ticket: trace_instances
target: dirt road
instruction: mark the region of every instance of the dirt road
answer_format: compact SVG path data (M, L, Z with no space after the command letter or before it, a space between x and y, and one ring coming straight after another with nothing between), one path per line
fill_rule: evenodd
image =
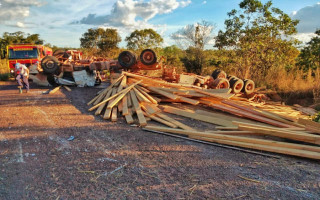
M6 200L35 199L185 199L320 199L320 162L280 155L280 159L266 157L198 143L142 131L139 127L129 127L122 118L116 123L108 122L88 112L86 104L99 89L91 88L72 88L71 92L61 90L54 94L42 94L47 88L37 88L33 85L30 93L19 94L14 83L0 81L0 199ZM210 125L177 117L190 125L210 127Z

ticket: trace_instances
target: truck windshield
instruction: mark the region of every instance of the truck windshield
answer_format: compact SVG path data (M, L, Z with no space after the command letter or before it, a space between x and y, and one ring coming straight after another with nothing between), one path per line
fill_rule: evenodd
M36 58L38 57L38 53L37 48L32 48L34 49L9 49L9 59L27 59Z

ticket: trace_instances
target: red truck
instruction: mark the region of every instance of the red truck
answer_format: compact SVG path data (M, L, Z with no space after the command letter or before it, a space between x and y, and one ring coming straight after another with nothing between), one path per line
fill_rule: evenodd
M29 69L31 65L36 65L39 69L41 60L46 56L51 56L52 54L52 49L48 47L42 45L30 44L13 44L7 46L7 52L8 66L10 67L10 71L11 75L14 75L15 63L20 63L26 65Z

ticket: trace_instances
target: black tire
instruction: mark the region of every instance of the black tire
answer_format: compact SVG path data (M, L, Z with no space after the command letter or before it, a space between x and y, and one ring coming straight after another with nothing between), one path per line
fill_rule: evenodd
M227 76L227 78L229 81L229 83L232 79L237 78L236 76Z
M43 58L41 62L41 66L44 72L44 73L48 74L52 74L59 73L59 62L57 58L53 56L47 56Z
M212 75L211 75L213 78L217 76L218 72L219 74L221 70L219 69L215 69L212 73Z
M129 51L124 51L120 53L118 59L119 64L124 68L127 69L131 68L135 63L136 65L137 60L136 55L133 53Z
M247 95L249 95L253 93L255 89L255 84L252 80L248 79L245 79L244 82L244 86L242 90L242 92L243 92Z
M243 80L235 78L233 78L229 81L230 85L230 89L231 88L233 93L236 94L240 93L244 86L244 84Z
M225 89L230 88L230 85L228 80L224 78L218 78L213 81L213 85L215 89Z
M140 60L143 64L148 65L152 65L156 63L157 59L156 53L152 50L150 49L146 49L142 51L140 55Z
M55 50L53 53L53 56L58 57L69 58L69 56L64 50L58 49L59 50Z
M54 87L59 85L56 83L56 82L53 74L48 74L47 77L47 81L50 82L48 83Z
M225 72L221 70L219 71L218 71L215 73L213 73L212 77L215 79L221 78L226 79L227 76Z

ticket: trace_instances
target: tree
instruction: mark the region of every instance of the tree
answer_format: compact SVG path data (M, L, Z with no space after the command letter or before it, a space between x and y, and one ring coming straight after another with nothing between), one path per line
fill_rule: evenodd
M212 34L214 27L211 23L204 20L199 23L188 25L174 33L170 38L174 39L181 48L186 49L190 47L198 48L203 50L206 44L207 44L214 38Z
M127 48L133 50L141 50L149 48L155 48L160 47L163 42L163 39L155 30L151 29L144 29L142 30L136 30L129 35L125 40L127 43Z
M319 70L320 68L320 29L315 32L316 36L311 39L303 49L302 49L298 58L298 66L306 72L310 69L314 71L318 68Z
M116 29L108 29L99 28L97 29L88 29L88 31L84 33L80 39L81 44L79 45L83 48L96 50L98 52L102 53L111 51L115 49L118 49L118 45L121 41L121 38Z
M252 78L253 76L259 79L263 79L273 70L276 74L277 69L288 67L289 68L295 64L295 59L298 54L298 50L293 46L299 42L290 36L297 32L296 27L298 20L292 20L289 16L279 9L272 7L272 2L270 1L264 4L257 0L244 0L239 4L240 10L233 10L227 14L229 18L225 21L225 31L220 30L216 39L215 47L219 49L231 49L235 51L236 55L233 59L236 60L237 65L237 69L242 78Z
M0 49L1 57L4 57L5 52L6 48L7 45L21 43L41 44L45 43L44 42L44 40L40 39L40 35L38 34L27 34L23 32L19 31L17 32L12 33L6 32L4 32L2 38L0 38Z
M204 48L213 38L212 34L214 27L211 23L203 20L199 23L189 25L179 30L171 36L181 48L188 49L185 51L185 55L182 61L184 64L187 71L193 73L201 74L203 68L206 66L207 60L206 54L204 52Z

